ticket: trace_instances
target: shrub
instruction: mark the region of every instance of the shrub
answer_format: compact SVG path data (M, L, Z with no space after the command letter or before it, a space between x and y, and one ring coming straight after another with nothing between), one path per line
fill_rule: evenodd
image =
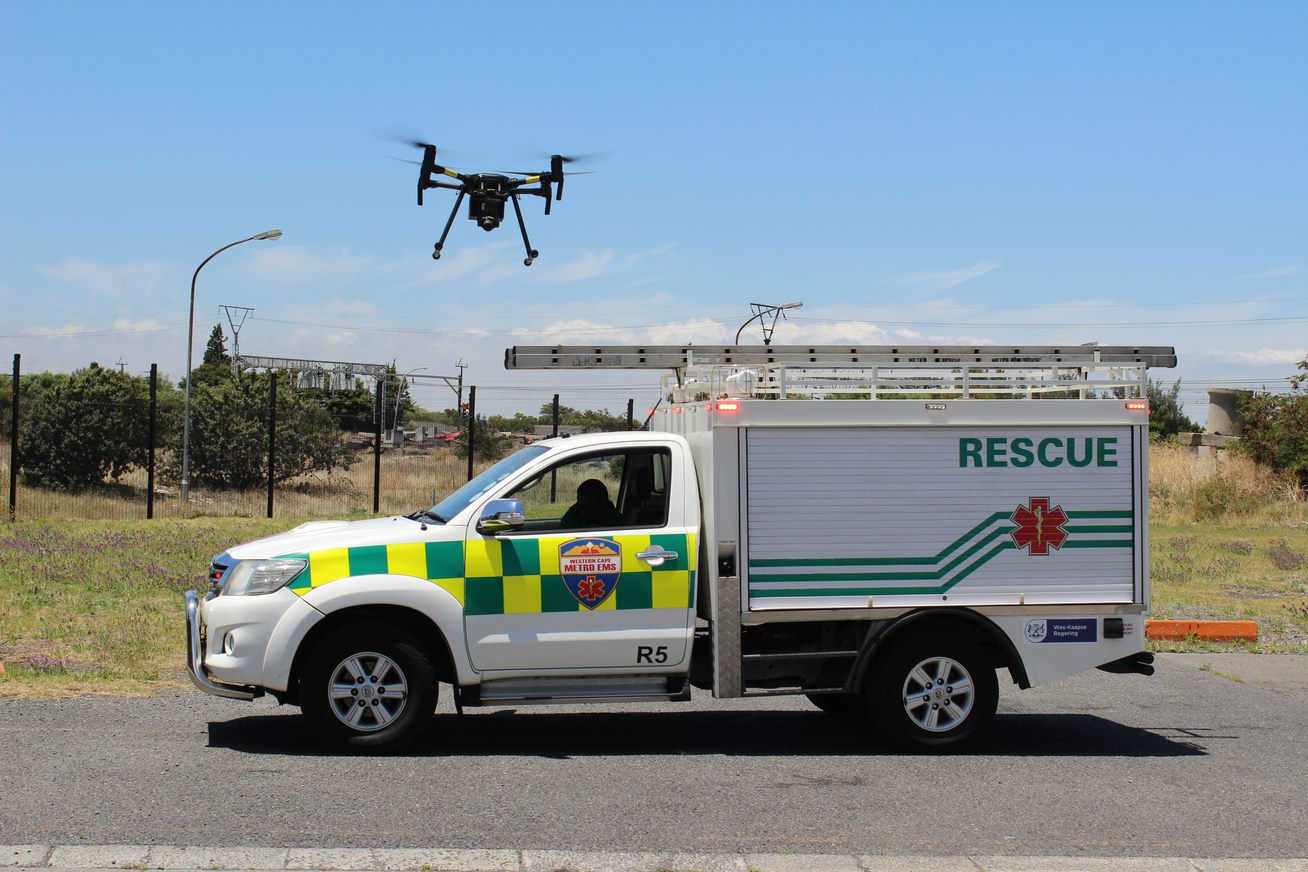
M1151 439L1174 439L1179 432L1199 432L1202 428L1183 413L1179 397L1182 381L1176 380L1168 390L1160 380L1149 379L1147 383L1147 394L1149 405L1149 429Z
M219 376L212 374L203 380L197 377L192 394L190 465L190 483L237 489L255 487L267 481L270 380L269 373ZM276 449L273 480L282 481L309 473L349 467L353 457L341 440L333 417L310 399L290 390L285 381L280 381L277 397ZM166 468L168 475L179 479L182 455L180 438Z
M1244 433L1241 442L1242 448L1257 461L1278 470L1294 473L1302 486L1308 486L1308 393L1304 389L1308 382L1308 356L1296 366L1302 372L1291 379L1293 393L1286 395L1255 393L1240 404L1244 420Z
M106 478L117 479L133 467L145 465L148 446L148 381L92 363L88 368L40 380L25 410L20 410L20 460L25 481L40 487L73 490L101 484Z

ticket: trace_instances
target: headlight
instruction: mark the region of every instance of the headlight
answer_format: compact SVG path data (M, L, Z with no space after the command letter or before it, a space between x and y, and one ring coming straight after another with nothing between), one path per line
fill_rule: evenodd
M223 596L259 595L268 594L279 590L295 578L307 565L307 560L284 558L278 559L241 561L229 570L223 585Z

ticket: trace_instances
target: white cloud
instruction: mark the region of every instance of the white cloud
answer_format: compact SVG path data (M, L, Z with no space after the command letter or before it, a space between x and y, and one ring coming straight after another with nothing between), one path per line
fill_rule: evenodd
M345 348L356 345L358 341L357 335L351 331L337 331L328 333L321 335L321 340L324 345L334 348Z
M22 335L34 338L60 338L76 340L88 337L111 336L152 333L180 329L179 325L163 322L153 318L136 320L125 317L116 318L111 327L93 325L83 322L68 322L60 324L33 325L24 330Z
M613 249L607 249L600 252L587 251L574 260L555 266L547 266L532 277L545 283L556 284L583 281L596 278L609 272L615 261L615 255ZM627 265L636 261L627 259Z
M1295 274L1300 271L1300 267L1296 265L1287 265L1276 267L1262 272L1243 275L1236 277L1242 279L1266 279L1279 278Z
M485 279L487 267L497 262L503 255L504 250L510 247L509 242L494 242L486 245L458 248L452 254L444 253L439 261L429 258L407 258L397 263L396 267L412 277L408 287L413 287L471 278L481 281ZM504 274L510 274L510 270L502 267ZM492 272L501 268L491 267Z
M1215 359L1243 363L1266 364L1294 364L1304 359L1308 354L1308 349L1275 349L1263 348L1252 351L1199 351L1198 355Z
M897 281L902 283L923 286L933 291L940 292L980 277L993 271L1000 266L999 261L982 261L971 266L953 270L927 271L898 276Z
M259 281L282 286L309 284L320 285L327 283L339 285L366 272L375 270L378 265L375 258L353 254L344 246L334 252L317 253L306 247L275 243L255 250L239 267L241 272Z
M478 282L487 283L520 277L530 281L545 284L563 284L587 281L601 277L609 277L634 272L638 266L641 270L651 269L653 263L673 251L674 245L666 244L651 249L620 255L611 248L598 251L586 251L574 259L556 265L540 259L531 268L524 271L519 262L504 262L481 273L477 278Z
M38 267L38 272L92 296L120 296L129 295L137 298L150 294L163 283L168 271L167 265L160 261L144 261L130 264L114 265L93 262L77 257L70 257L58 264Z

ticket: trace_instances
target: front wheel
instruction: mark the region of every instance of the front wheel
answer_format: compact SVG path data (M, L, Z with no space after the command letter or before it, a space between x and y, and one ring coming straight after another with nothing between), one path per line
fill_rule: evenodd
M421 641L407 632L379 624L368 623L353 628L320 642L310 654L301 689L301 710L322 742L336 748L377 751L398 749L414 740L429 723L436 704L438 685L431 656Z
M998 703L998 687L995 668L980 648L969 640L942 634L905 640L895 645L880 657L866 688L869 709L875 729L884 739L906 750L934 752L956 752L972 746L981 738L993 718Z

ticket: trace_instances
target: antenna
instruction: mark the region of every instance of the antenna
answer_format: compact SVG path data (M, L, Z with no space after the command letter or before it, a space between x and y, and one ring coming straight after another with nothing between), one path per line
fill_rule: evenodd
M127 363L121 356L117 360L116 364L119 368L121 373L125 372L125 367Z
M253 312L253 308L228 305L220 305L226 315L233 337L233 345L232 358L234 367L239 355L239 332L246 319ZM236 314L239 313L239 320Z

